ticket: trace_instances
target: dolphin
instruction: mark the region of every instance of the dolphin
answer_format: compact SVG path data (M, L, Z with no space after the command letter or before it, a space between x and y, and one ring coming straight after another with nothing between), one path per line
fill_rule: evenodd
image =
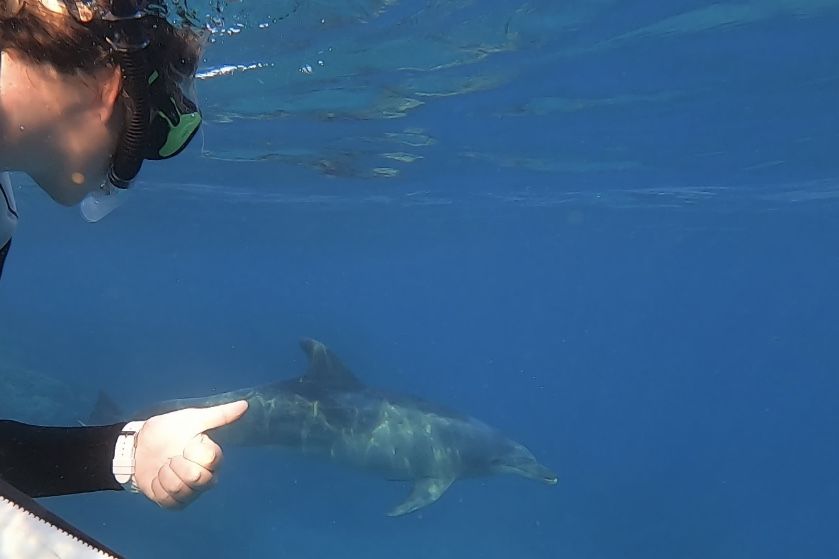
M483 422L415 397L389 394L365 385L322 342L303 338L300 345L308 357L308 370L301 376L258 387L227 392L209 397L172 400L161 403L139 416L144 417L190 407L203 407L245 399L250 404L247 413L238 421L215 431L214 435L221 443L253 446L275 445L379 474L387 480L413 481L413 489L407 499L389 512L388 516L401 516L418 510L438 500L456 479L499 474L514 474L551 485L558 483L556 474L538 462L530 450Z

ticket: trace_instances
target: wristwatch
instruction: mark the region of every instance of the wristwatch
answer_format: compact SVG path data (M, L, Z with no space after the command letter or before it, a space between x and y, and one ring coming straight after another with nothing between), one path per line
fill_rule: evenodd
M139 492L135 478L135 456L138 433L144 425L145 421L133 421L126 424L119 434L115 447L114 456L112 464L112 472L117 482L121 484L125 490L135 493Z

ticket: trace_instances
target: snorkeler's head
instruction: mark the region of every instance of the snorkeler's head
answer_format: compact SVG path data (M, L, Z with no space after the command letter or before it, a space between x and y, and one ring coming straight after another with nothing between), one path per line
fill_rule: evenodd
M93 96L97 102L114 90L112 111L94 111L113 131L105 180L87 176L82 164L66 178L90 191L90 185L98 181L106 186L127 187L138 173L144 159L167 159L181 152L194 136L201 122L200 113L188 94L204 43L204 34L185 26L176 27L167 20L165 6L148 4L146 0L0 0L0 45L4 53L42 69L56 73L56 82L73 85L73 78L80 78L92 89L103 89L101 94ZM71 88L55 87L54 106L66 102L66 114L72 117L76 92ZM77 138L62 142L75 154L84 153L82 143L96 141L97 133L89 133L83 141ZM48 192L61 201L73 203L79 196L55 196L48 185L30 173ZM18 128L23 131L26 125L21 119ZM99 146L88 145L93 152ZM70 166L57 172L70 171Z

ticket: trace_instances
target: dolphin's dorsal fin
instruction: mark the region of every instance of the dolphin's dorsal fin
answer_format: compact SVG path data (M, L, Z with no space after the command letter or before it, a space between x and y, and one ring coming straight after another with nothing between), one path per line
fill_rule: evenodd
M304 381L337 388L352 389L364 386L332 351L319 341L305 337L300 343L301 347L309 359L309 364L306 372L302 378Z
M429 478L417 479L411 493L407 499L388 513L388 516L399 516L413 512L430 504L438 500L454 481L454 477L447 477L445 478Z
M94 408L88 417L86 425L103 425L111 423L115 423L120 420L125 418L125 414L106 392L100 390Z

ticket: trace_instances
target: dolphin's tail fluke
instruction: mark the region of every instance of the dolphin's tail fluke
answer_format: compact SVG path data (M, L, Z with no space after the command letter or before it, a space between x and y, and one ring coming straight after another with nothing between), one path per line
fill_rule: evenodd
M98 397L93 409L89 415L87 424L92 425L104 425L118 422L125 419L123 411L111 398L108 394L100 390Z

